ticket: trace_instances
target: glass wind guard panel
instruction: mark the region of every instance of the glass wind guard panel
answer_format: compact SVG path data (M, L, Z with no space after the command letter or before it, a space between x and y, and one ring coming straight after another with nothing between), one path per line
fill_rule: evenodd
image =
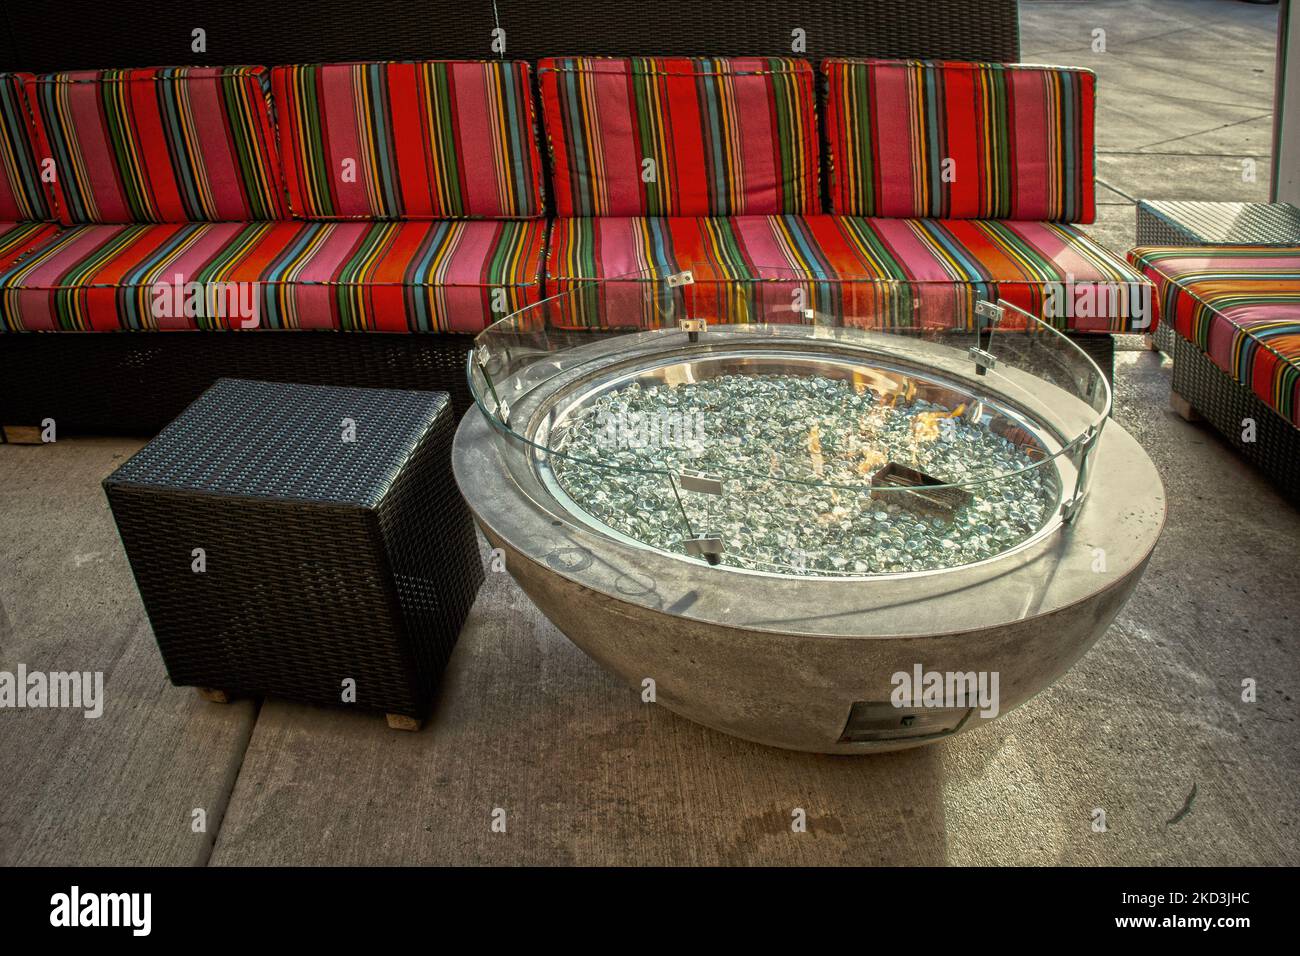
M559 518L632 543L705 563L762 573L851 577L926 572L976 563L1011 550L1048 532L1083 504L1088 456L1110 409L1110 389L1099 369L1075 344L1035 317L1004 303L976 303L966 288L873 282L821 284L774 267L743 284L643 274L582 284L502 320L478 336L468 372L476 401L502 440L527 446L531 465L563 508Z

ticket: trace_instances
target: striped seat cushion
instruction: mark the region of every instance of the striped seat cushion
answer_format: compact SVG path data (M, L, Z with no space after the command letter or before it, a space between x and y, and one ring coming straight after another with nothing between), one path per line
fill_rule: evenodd
M803 213L818 212L818 137L814 105L814 75L808 62L790 59L550 58L539 60L538 71L546 130L551 149L556 209L559 216L692 216Z
M738 315L735 304L748 296L752 302L751 321L772 321L771 315L805 303L861 325L916 325L973 328L975 302L1003 298L1060 328L1078 331L1112 331L1147 328L1151 317L1150 285L1138 272L1105 251L1075 227L1064 224L968 220L905 220L821 215L714 218L591 218L558 220L553 227L547 262L548 292L572 289L579 280L691 271L696 281L695 302L708 295L716 296L709 310L716 315ZM592 321L617 325L617 299L607 295L611 307Z
M53 188L54 212L64 224L99 223L234 221L284 218L285 210L270 112L268 74L263 67L198 67L63 73L38 76L27 85L34 116L38 155L52 157L56 172Z
M526 218L543 215L529 66L522 62L431 61L283 66L272 70L272 86L290 208L295 216L312 219Z
M50 218L49 206L40 177L40 165L34 149L32 125L23 88L24 82L32 77L26 74L0 74L0 220L42 220Z
M1084 69L977 63L828 59L821 65L827 84L826 124L829 156L831 210L838 213L872 216L1031 220L1088 223L1094 221L1094 74Z
M1300 428L1300 246L1284 247L1234 246L1195 246L1135 248L1128 256L1155 284L1157 310L1165 322L1171 322L1175 331L1207 354L1214 363L1286 419Z
M27 253L38 247L58 233L59 227L53 223L43 222L0 222L0 268L11 265Z
M354 223L297 222L89 225L72 228L0 274L0 319L7 330L227 329L236 328L478 332L492 320L539 298L544 224L540 221L443 221Z

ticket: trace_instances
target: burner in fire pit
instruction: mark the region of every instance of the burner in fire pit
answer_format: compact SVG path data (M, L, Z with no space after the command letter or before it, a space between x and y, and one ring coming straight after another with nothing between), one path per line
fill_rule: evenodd
M903 507L936 517L948 522L953 521L958 511L970 501L972 495L963 488L952 486L947 482L916 469L894 462L890 462L872 476L873 498L891 498ZM883 494L881 489L900 488L908 489L907 493L892 495Z

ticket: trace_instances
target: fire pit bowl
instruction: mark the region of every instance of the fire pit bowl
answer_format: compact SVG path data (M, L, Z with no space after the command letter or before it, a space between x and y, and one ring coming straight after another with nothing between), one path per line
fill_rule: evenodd
M1138 581L1164 524L1164 494L1154 466L1132 437L1110 420L1111 386L1085 353L1049 326L1006 303L966 303L946 289L921 296L881 282L827 286L769 268L747 287L695 283L692 274L630 276L577 287L492 325L477 340L468 371L477 403L460 424L453 455L454 473L481 529L525 592L571 641L647 699L712 728L766 744L808 751L858 753L914 747L967 730L1023 702L1063 674L1106 630Z

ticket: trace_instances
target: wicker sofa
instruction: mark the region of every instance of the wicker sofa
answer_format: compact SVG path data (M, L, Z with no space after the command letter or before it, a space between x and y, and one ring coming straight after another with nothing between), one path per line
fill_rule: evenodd
M498 316L587 280L689 267L722 295L759 294L777 269L800 277L817 303L852 301L856 290L890 287L900 323L925 299L972 321L975 300L999 296L1041 313L1052 290L1110 289L1088 308L1049 315L1109 362L1109 331L1148 330L1150 283L1076 228L1093 217L1093 75L1083 70L970 63L828 58L818 66L799 58L568 57L523 61L420 61L93 71L0 77L8 197L0 196L0 425L28 425L53 417L63 430L155 431L218 376L448 390L459 410L468 406L463 363L472 335Z

